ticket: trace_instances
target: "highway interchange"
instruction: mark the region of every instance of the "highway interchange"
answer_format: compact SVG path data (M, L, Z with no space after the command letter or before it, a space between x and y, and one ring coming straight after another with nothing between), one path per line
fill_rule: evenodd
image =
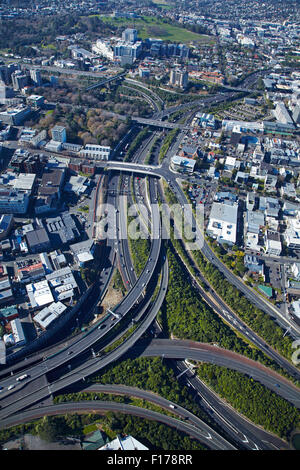
M146 356L159 356L176 360L178 370L182 370L184 363L178 360L190 359L210 362L238 370L251 376L299 407L299 391L289 381L258 364L229 351L213 346L159 339L143 344L142 337L153 323L163 301L168 286L168 270L166 258L162 251L161 236L161 222L157 200L157 180L162 177L170 186L180 204L186 206L188 203L175 174L169 169L169 156L176 151L184 134L183 129L161 165L146 165L137 161L143 161L152 139L140 152L136 162L127 163L107 162L103 165L111 174L107 199L107 203L115 206L116 231L115 236L106 240L109 256L108 269L104 268L102 273L104 286L108 284L112 274L115 256L128 292L118 306L114 307L113 313L108 312L104 320L65 348L24 370L30 376L24 383L20 383L8 393L7 388L14 380L14 376L3 377L0 381L0 385L4 387L0 401L0 428L20 422L22 413L22 419L29 419L34 416L61 412L62 406L46 405L44 400L77 383L84 383L86 378L117 360L130 350ZM119 195L119 186L124 176L119 180L119 172L125 172L125 185L129 201L133 202L129 188L131 179L135 174L154 176L149 178L149 196L145 183L138 194L137 209L141 211L143 201L148 202L147 212L151 214L151 247L148 260L141 275L137 278L132 263L126 233L126 220L124 216L127 201ZM233 442L238 442L241 448L261 449L282 448L287 444L277 438L263 431L263 436L255 434L256 427L217 400L213 393L189 372L185 370L184 378L190 387L203 396L207 406L214 410L216 420L231 436ZM139 324L130 337L110 353L103 355L93 355L82 364L79 359L84 352L88 352L104 338L139 302L143 303L147 287L156 269L162 272L159 291L153 303L145 305L140 316L136 317ZM204 299L233 327L248 335L251 340L291 374L299 379L299 371L277 353L269 348L264 341L251 331L218 297L212 301L208 293L198 290ZM201 231L197 228L197 234L202 243L201 250L204 256L212 263L257 306L271 315L279 314L275 308L255 294L229 271L214 254L205 240ZM210 428L205 430L205 423L195 427L196 431L188 424L176 421L176 427L201 440L206 440L209 448L231 449L235 447ZM46 378L51 371L58 370L72 361L76 363L50 384ZM189 106L183 105L156 113L154 125L159 125L159 120L170 113ZM98 403L92 403L93 409L111 409L118 410L118 404ZM208 98L205 103L223 101L235 93ZM149 410L139 411L145 417L156 418ZM294 335L298 335L298 328L293 324L289 324ZM171 418L157 416L157 420L169 419L167 424L174 425ZM287 320L278 316L278 320L287 327ZM90 403L80 404L81 409L92 407ZM123 412L134 412L123 404ZM160 397L162 407L170 405ZM72 409L72 404L62 404L67 409ZM190 419L194 422L199 419L194 416ZM73 410L79 407L77 402Z

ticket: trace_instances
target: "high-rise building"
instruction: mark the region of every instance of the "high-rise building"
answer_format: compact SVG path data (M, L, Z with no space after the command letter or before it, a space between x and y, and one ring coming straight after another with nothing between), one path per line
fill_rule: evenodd
M57 142L62 142L62 143L66 142L66 128L62 126L56 126L52 128L51 132L52 136L52 140L56 141Z
M40 86L42 85L42 81L41 74L40 70L36 69L31 69L30 72L30 77L32 81L34 86Z
M13 72L11 76L13 87L14 90L19 91L23 88L28 85L28 77L24 72L17 70Z
M124 30L122 34L122 39L124 42L128 42L135 43L137 40L137 31L136 29L128 28Z
M135 44L131 44L122 42L120 42L114 46L114 57L119 59L124 58L128 58L127 63L132 63L140 56L142 49L142 47L141 42L136 42Z
M5 65L1 65L0 68L0 81L4 82L7 85L11 83L11 77L12 73L16 71L16 70L20 70L20 68L19 64L17 64L11 63L13 64Z
M185 89L187 87L188 83L188 73L189 72L178 69L172 69L170 73L170 85L177 87L178 87Z

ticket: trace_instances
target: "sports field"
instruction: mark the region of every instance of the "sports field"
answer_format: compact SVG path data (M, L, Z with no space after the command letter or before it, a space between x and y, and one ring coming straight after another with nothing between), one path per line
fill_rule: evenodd
M116 26L133 27L138 30L138 35L142 40L150 37L164 40L168 40L172 42L188 43L192 41L195 41L203 43L212 43L215 41L212 37L191 32L184 28L166 23L163 19L157 19L159 18L145 16L141 18L128 19L126 18L111 18L113 17L101 16L102 21Z

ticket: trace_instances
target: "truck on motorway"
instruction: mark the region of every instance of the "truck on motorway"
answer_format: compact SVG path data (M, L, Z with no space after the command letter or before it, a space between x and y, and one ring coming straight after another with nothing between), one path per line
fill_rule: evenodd
M28 374L24 374L16 378L16 381L21 381L27 378L28 376L29 378Z

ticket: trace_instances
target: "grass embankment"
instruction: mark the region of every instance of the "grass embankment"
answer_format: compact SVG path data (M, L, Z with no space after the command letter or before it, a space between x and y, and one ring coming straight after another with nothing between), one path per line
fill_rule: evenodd
M172 130L171 130L165 139L159 153L159 157L158 159L160 165L162 162L162 161L166 155L167 152L173 143L175 139L179 132L179 129L174 129Z
M264 427L266 430L274 433L282 438L288 439L293 431L299 426L300 418L299 410L281 397L254 380L245 376L241 373L211 364L201 364L197 371L197 375L203 380L223 398L235 408L253 422Z
M149 127L145 127L144 129L139 132L133 141L128 149L128 150L124 159L125 162L131 161L132 158L137 149L138 149L143 141L144 140L148 137L150 132Z
M150 238L141 238L133 239L129 235L128 240L130 252L133 264L137 277L141 274L147 262L149 255L151 244ZM128 226L133 223L137 223L135 217L128 216ZM131 232L129 229L127 233Z

